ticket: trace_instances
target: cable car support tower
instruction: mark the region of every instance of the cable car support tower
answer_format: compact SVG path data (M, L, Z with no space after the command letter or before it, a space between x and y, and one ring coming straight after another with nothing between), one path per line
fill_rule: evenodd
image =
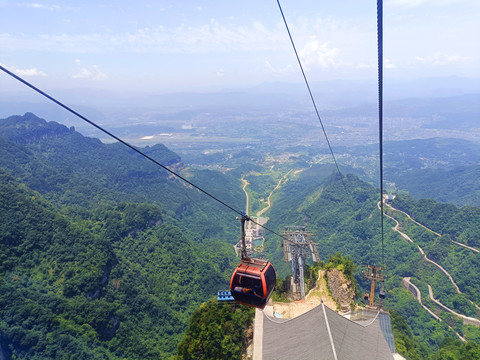
M375 288L376 282L384 282L384 275L382 271L387 269L377 266L373 265L374 266L368 265L362 265L367 268L363 273L363 278L371 280L371 288L369 298L369 306L374 308L375 294ZM385 297L385 290L383 284L379 294L380 299L383 300ZM384 305L381 302L380 306Z
M304 270L307 256L311 256L314 263L319 261L319 256L316 242L315 244L311 238L313 233L305 230L305 226L288 226L283 233L283 241L282 245L284 250L284 259L286 262L291 261L292 265L292 295L301 299L305 298L305 291Z

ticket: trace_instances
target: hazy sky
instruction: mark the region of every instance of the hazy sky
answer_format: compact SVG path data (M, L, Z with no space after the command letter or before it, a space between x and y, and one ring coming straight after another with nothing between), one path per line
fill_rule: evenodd
M263 82L303 81L275 0L150 1L52 0L44 2L0 0L0 63L44 89L91 87L99 89L144 89L148 91L165 92L184 90L209 90L247 86ZM480 78L480 0L384 0L384 39L385 77L410 78L437 76L460 76ZM353 79L376 79L376 0L282 0L282 5L293 36L310 80ZM1 91L17 88L19 84L0 73Z

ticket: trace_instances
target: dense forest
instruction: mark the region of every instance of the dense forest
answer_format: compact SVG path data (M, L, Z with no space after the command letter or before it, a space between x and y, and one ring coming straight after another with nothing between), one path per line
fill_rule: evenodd
M237 243L240 228L234 214L197 191L187 186L119 144L104 144L97 139L84 137L71 128L27 114L0 120L0 352L3 357L21 359L66 358L132 359L137 358L239 358L253 313L242 307L222 306L211 300L219 289L225 289L236 261L231 244ZM402 285L402 279L407 276L426 294L428 284L442 303L467 316L477 316L480 302L480 255L453 242L479 248L480 213L477 207L459 207L430 200L419 200L401 193L391 204L440 235L420 227L398 211L387 209L387 213L400 222L403 231L414 240L411 244L391 229L395 224L393 220L385 218L384 261L388 264L385 307L391 311L398 350L409 359L479 358L480 329L441 313L442 322L435 320ZM244 164L225 172L191 169L174 153L161 144L141 149L157 160L175 169L237 209L244 207L241 177L247 176L256 209L260 207L281 178L283 183L272 195L268 227L280 232L288 225L305 225L314 232L320 255L324 261L337 252L349 257L357 265L383 263L378 189L353 175L336 176L332 165L312 165L295 162L295 172L284 163L267 176L261 174L262 166ZM265 251L283 279L288 275L290 265L284 262L280 237L266 233ZM451 273L462 293L457 292L444 274L422 257L416 246L422 247L429 258L439 263ZM369 287L358 270L354 275L360 288ZM461 342L455 332L469 340L466 344ZM425 302L434 311L434 303Z
M1 122L0 158L2 169L0 175L0 248L0 303L0 344L3 356L15 358L167 358L176 352L180 337L187 328L189 316L200 304L215 295L217 290L226 288L235 261L231 245L239 239L236 221L229 229L227 220L235 217L219 213L215 205L176 181L115 144L105 145L97 140L84 137L72 129L36 118L32 113L21 117L13 117ZM193 176L198 184L208 183L224 197L236 205L235 187L241 192L234 179L206 171L199 171ZM175 166L180 158L161 145L147 149L156 159ZM236 184L230 189L224 190L229 181Z
M164 224L160 210L156 205L124 203L114 207L106 206L91 213L72 216L72 208L62 213L38 194L17 183L7 175L1 173L1 214L2 218L1 233L2 276L0 302L2 345L4 353L22 358L61 358L67 355L82 358L108 357L115 358L164 358L175 352L180 334L185 330L189 313L218 289L226 286L224 272L231 269L228 251L217 246L214 253L190 241L176 225Z
M480 285L478 274L480 267L480 258L479 254L455 244L451 240L478 247L478 226L480 220L478 208L466 206L461 208L431 200L415 200L407 195L398 195L392 205L413 215L416 220L440 234L433 233L407 219L403 214L395 215L400 221L404 232L413 239L413 243L407 242L397 233L392 230L396 223L386 217L384 242L385 262L388 266L386 286L387 296L384 305L387 309L395 310L394 327L401 318L405 320L417 342L409 343L410 349L399 343L399 348L408 358L421 359L434 354L446 345L445 339L458 340L454 330L470 342L480 344L480 330L477 326L463 324L461 320L442 312L442 322L435 320L402 285L402 278L410 277L421 289L424 296L428 293L427 284L431 286L437 299L460 314L478 318L480 299ZM269 213L271 217L270 227L279 228L278 219L289 219L288 225L306 224L309 230L314 232L320 254L332 254L338 251L352 258L356 264L382 264L382 242L380 226L380 213L377 208L379 197L378 190L354 176L348 175L341 182L338 175L331 175L331 165L314 166L299 173L285 184L274 197L275 205ZM281 245L273 240L266 242L269 256L275 263L282 277L289 272L288 265L282 263ZM424 259L416 246L421 246L429 258L438 262L451 273L461 292L457 292L444 273ZM360 287L367 291L369 285L358 271L356 275ZM434 304L425 298L424 302L432 311L436 311ZM399 334L397 340L406 337Z

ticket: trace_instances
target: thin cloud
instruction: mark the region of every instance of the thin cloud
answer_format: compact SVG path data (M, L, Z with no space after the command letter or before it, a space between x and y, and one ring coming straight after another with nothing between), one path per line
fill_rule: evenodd
M396 64L395 64L389 59L385 59L384 63L384 67L387 69L392 69L397 67Z
M25 6L30 8L37 9L58 10L60 9L60 6L56 5L49 5L37 3L28 3L30 4L25 4Z
M415 57L415 61L418 63L429 65L438 66L464 62L467 59L457 55L446 55L439 53L435 53L435 54L425 57L423 57L419 56Z
M273 29L269 29L259 22L253 22L248 25L234 26L224 26L214 19L210 19L206 24L195 26L182 25L168 29L163 26L139 28L133 32L117 34L100 33L88 34L78 34L74 35L66 33L56 34L42 34L32 37L28 37L23 34L0 34L0 47L10 51L45 51L69 53L102 53L116 51L153 54L158 53L183 53L187 54L198 53L222 53L234 51L274 51L281 47L285 47L284 35Z
M7 66L2 64L2 66L3 66L11 71L17 75L22 76L28 77L29 76L42 76L44 77L48 75L43 71L39 70L35 67L26 69L20 69L14 66Z
M98 80L102 80L107 78L107 75L101 71L99 67L97 65L93 65L93 66L89 68L85 67L80 67L77 71L76 73L70 75L71 78L76 79L85 79ZM80 65L80 61L76 59L76 63Z
M456 4L463 2L469 2L474 3L470 0L391 0L385 3L386 6L392 6L404 8L414 8L425 5L430 6L434 6L438 7Z
M303 64L307 66L313 66L317 65L323 68L333 67L337 67L340 65L337 60L339 53L339 48L330 48L328 42L322 44L315 38L313 38L305 44L304 48L299 51L299 55L302 60Z
M361 63L354 66L357 69L373 69L377 67L377 66L378 65Z
M272 65L268 60L265 60L265 64L268 69L272 72L277 74L288 73L292 72L292 66L293 65L289 64L283 68L277 68Z
M20 4L20 6L32 9L47 10L51 11L68 10L72 10L79 9L73 7L67 6L63 6L55 4L35 3L22 3L24 4Z

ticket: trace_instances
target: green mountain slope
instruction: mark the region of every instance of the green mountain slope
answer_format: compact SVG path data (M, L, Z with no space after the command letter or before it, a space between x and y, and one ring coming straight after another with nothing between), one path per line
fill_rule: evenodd
M239 226L234 213L197 191L187 186L118 144L103 144L99 140L84 137L72 129L26 114L0 120L0 219L0 346L5 357L29 358L167 358L176 352L178 343L187 328L188 317L198 305L210 298L220 289L228 287L228 278L235 262L231 245L238 240ZM442 323L435 320L402 285L402 277L410 277L425 295L430 284L439 301L467 316L476 316L474 303L480 306L479 255L453 244L452 240L478 247L478 208L450 205L398 196L394 204L442 236L437 236L400 214L393 214L413 243L408 242L391 229L396 223L385 218L385 261L388 268L386 305L403 317L420 345L411 353L434 353L449 339L456 339L454 329L472 342L480 343L480 332L445 315ZM382 264L382 255L378 190L352 175L339 179L332 165L312 165L290 173L271 199L268 227L280 233L286 225L305 225L314 232L322 260L337 252L347 255L358 264ZM254 168L245 165L226 173L188 168L177 155L161 145L142 149L237 209L243 209L244 201L240 177ZM290 264L284 262L280 237L266 233L266 252L282 278L290 272ZM262 183L252 183L252 194L265 197L288 166L284 164L275 173L275 181L262 174L254 177ZM438 262L451 273L462 292L458 293L446 276L420 254L417 245L424 249L428 257ZM208 306L191 319L223 312ZM191 323L186 339L192 338L199 328ZM357 280L364 289L370 286L357 273ZM225 344L238 353L230 338ZM428 307L435 311L434 303L425 301ZM237 320L244 321L243 315L237 314ZM254 169L261 173L261 164Z
M178 342L187 325L189 315L199 304L215 295L217 290L226 288L235 259L231 244L238 240L238 225L233 214L203 194L186 186L160 169L119 144L103 144L98 139L88 138L62 125L40 119L32 113L0 120L0 159L2 195L2 239L0 252L2 283L2 329L0 339L4 353L21 358L76 356L83 359L94 356L117 358L166 358L175 353ZM243 200L238 178L208 170L201 171L185 168L177 155L160 144L142 149L145 153L177 171L239 209ZM63 350L62 341L73 348ZM20 296L22 301L10 301Z
M159 204L168 217L176 219L179 225L203 238L218 237L221 233L231 244L237 241L238 227L233 218L238 215L227 209L207 196L191 188L165 171L121 144L103 144L97 139L84 137L73 129L54 122L47 122L30 113L20 116L13 116L6 119L0 119L0 166L31 188L39 192L55 204L61 207L67 206L93 208L105 204L115 204L119 202L145 202ZM145 153L161 163L186 177L199 186L208 188L210 193L236 209L243 210L244 198L239 179L233 175L207 170L197 170L185 168L178 156L161 144L141 149Z
M411 277L421 288L425 302L435 310L433 303L427 301L428 294L427 283L432 286L436 298L459 313L469 316L479 316L473 302L480 306L480 287L478 272L480 268L480 255L453 243L449 238L473 245L478 243L474 235L478 233L478 208L465 207L461 208L432 201L416 201L398 196L395 202L415 214L415 218L442 233L441 238L405 218L400 220L403 230L414 242L408 242L392 229L396 224L387 217L384 222L384 241L385 262L388 269L386 286L387 292L386 307L395 310L405 319L420 343L430 354L439 349L444 338L455 338L455 334L447 325L448 321L440 322L434 319L402 285L402 278ZM323 260L337 252L347 255L358 264L383 264L380 213L377 207L379 195L375 188L351 175L346 175L342 182L337 175L321 176L327 168L317 167L301 172L282 187L277 194L272 208L267 215L271 217L269 225L280 233L285 225L306 225L307 229L314 232L320 255ZM284 263L279 239L270 235L266 244L269 257L273 260L282 277L290 271L290 264ZM452 274L462 293L458 293L445 274L434 265L425 261L417 246L423 247L429 258L437 261ZM470 341L479 343L479 328L460 325L454 322L452 327ZM356 281L368 292L369 285L358 272Z
M384 174L385 184L392 192L406 191L416 198L432 198L438 201L454 204L458 206L468 205L480 207L480 182L479 178L480 144L462 139L448 138L430 138L399 141L389 141L384 143ZM343 149L341 150L353 158L348 161L354 166L360 166L369 170L370 180L377 185L379 177L377 161L373 164L368 162L373 158L378 158L378 144L373 144Z
M473 166L458 167L451 169L426 169L413 171L399 176L396 180L396 187L407 190L414 198L432 198L440 202L449 203L459 206L465 205L480 206L480 165L471 165Z
M229 259L230 246L216 246L213 256L207 246L198 246L186 237L177 226L164 224L159 207L146 204L128 204L99 208L93 213L74 214L71 209L62 213L36 193L19 184L3 171L0 175L0 251L1 258L0 299L0 344L4 355L30 359L71 357L82 358L165 358L174 353L180 336L186 328L189 314L201 303L215 294L217 289L226 287L226 275L233 266Z

